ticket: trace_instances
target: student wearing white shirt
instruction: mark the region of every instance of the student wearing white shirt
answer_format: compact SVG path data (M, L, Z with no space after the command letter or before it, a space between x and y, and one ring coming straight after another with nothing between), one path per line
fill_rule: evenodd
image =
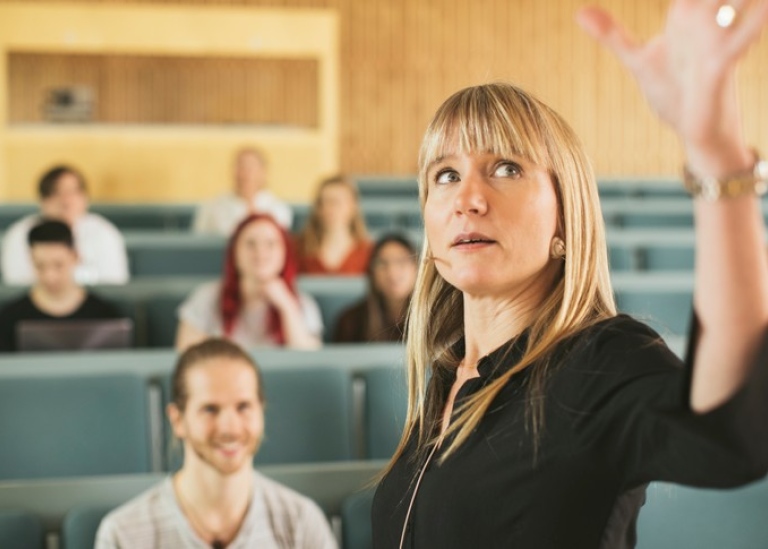
M194 232L213 234L229 237L237 224L250 214L257 213L269 214L284 228L290 231L293 215L290 206L278 198L267 189L267 162L262 152L254 148L243 148L236 153L234 165L234 180L235 186L232 192L220 196L199 206L192 223Z
M39 182L38 189L40 212L23 217L8 228L0 245L0 265L3 283L9 285L31 285L35 278L27 240L29 231L43 219L57 220L67 223L72 229L80 261L74 274L78 284L125 284L129 278L128 260L123 237L113 224L100 215L88 212L88 198L85 180L76 169L66 166L57 166L45 173Z

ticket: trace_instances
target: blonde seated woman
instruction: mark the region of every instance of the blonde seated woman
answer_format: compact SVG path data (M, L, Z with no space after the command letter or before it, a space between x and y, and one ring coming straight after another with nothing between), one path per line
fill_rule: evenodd
M366 272L372 248L360 208L357 188L348 178L338 176L322 181L318 189L309 218L299 237L300 272L305 274L322 275L360 275Z
M227 247L223 279L200 285L184 302L178 310L179 322L175 347L180 351L211 336L223 336L246 348L265 346L281 346L297 349L312 349L320 347L323 327L319 307L311 296L299 292L296 288L297 264L289 235L270 215L252 214L236 227Z

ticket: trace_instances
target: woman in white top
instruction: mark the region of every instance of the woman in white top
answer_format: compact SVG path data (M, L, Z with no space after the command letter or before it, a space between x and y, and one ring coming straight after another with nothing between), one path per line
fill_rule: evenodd
M287 230L291 229L293 214L291 207L267 189L267 160L260 150L250 147L239 149L235 156L234 167L234 186L233 190L201 205L198 209L193 220L193 230L198 233L214 234L229 237L238 223L251 213L262 213L270 215Z
M128 259L124 240L118 229L106 218L88 211L89 202L86 183L81 173L69 166L56 166L45 173L38 184L40 213L26 216L9 227L2 240L2 271L3 283L9 285L30 285L34 283L35 275L27 240L29 231L43 219L61 221L69 225L73 233L79 261L75 273L76 282L81 285L94 284L126 284L129 279Z
M284 346L297 349L313 349L321 345L322 320L318 306L312 298L296 290L297 263L289 235L270 215L252 214L238 225L228 243L222 280L200 285L180 307L176 346L180 351L210 336L224 336L245 347L264 346Z

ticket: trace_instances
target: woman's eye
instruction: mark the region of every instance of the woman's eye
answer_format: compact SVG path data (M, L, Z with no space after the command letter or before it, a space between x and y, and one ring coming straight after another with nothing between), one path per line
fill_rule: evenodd
M517 164L512 162L503 162L496 167L494 174L494 176L501 177L516 177L521 175L522 171L521 167Z
M435 179L436 184L445 184L459 181L459 177L457 172L453 170L442 170L436 174Z

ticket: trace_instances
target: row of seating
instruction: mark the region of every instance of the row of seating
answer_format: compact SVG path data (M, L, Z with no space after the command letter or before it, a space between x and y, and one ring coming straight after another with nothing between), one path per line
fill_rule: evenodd
M226 245L226 240L220 237L196 235L189 232L174 232L141 231L124 233L130 269L132 278L181 275L186 276L217 276L221 273ZM669 229L616 229L608 231L607 239L610 268L615 271L691 270L694 265L694 234L692 229L679 228ZM411 229L404 232L411 241L420 245L423 236L421 229ZM372 235L375 239L385 231L375 231Z
M96 286L93 291L115 303L124 315L133 320L135 328L135 343L137 347L169 347L174 345L177 323L177 308L197 285L209 279L205 277L148 277L135 280L123 286ZM693 287L693 275L690 271L648 273L614 272L612 276L619 309L635 315L648 322L663 335L683 335L687 333ZM313 296L319 305L325 327L324 336L326 342L331 341L337 320L341 312L365 294L366 284L364 277L307 277L299 277L298 286L300 290ZM16 287L0 286L0 304L18 296L22 290Z
M622 189L620 185L608 185L602 193L601 205L606 224L611 227L693 227L692 203L679 186L665 184L653 186L645 192L638 188ZM417 191L408 184L405 191L399 191L405 186L392 182L379 184L373 181L368 195L363 194L361 206L368 226L372 231L417 229L423 227ZM196 205L188 203L143 204L94 203L90 210L109 218L120 230L188 231L191 227ZM4 230L19 218L37 211L37 205L30 203L6 204L0 207L0 230ZM295 203L291 205L294 215L292 230L299 231L304 225L309 214L310 206L306 203Z
M0 480L31 478L148 473L173 470L180 466L180 447L174 448L170 427L163 412L170 399L170 375L176 359L174 351L160 351L109 352L59 356L55 362L43 354L8 357L0 371ZM253 355L262 368L267 405L265 438L255 462L263 464L347 461L357 459L385 459L391 455L399 439L407 405L402 346L396 344L333 346L314 352L271 350L256 351Z
M163 411L170 398L170 375L177 356L172 350L135 350L58 355L54 362L44 353L8 356L0 369L0 459L0 480L27 478L143 473L173 470L180 464L180 452L171 444L172 436ZM255 462L263 464L341 461L359 459L384 459L391 455L399 439L407 404L403 346L396 344L330 345L313 352L263 348L252 353L262 368L267 399L265 440ZM669 342L674 351L682 354L683 340Z
M160 475L135 475L127 477L113 477L46 482L0 483L0 547L7 549L43 549L43 538L48 536L50 545L70 549L92 549L99 522L108 511L161 480ZM768 503L768 481L764 480L744 488L733 490L706 490L652 482L647 491L647 499L637 523L637 549L675 549L693 547L700 549L763 549L768 538L768 525L763 516ZM382 467L383 461L340 464L315 464L308 466L267 466L259 468L262 473L309 496L317 502L329 517L341 540L341 549L372 549L372 536L370 518L373 489L361 490Z

